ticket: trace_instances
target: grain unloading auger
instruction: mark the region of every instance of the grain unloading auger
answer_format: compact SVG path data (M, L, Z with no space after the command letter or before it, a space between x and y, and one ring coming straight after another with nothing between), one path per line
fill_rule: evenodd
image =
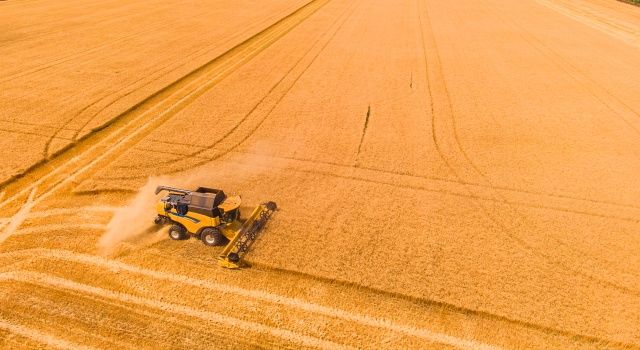
M169 237L174 240L188 239L191 235L197 237L205 244L211 246L226 245L218 259L219 265L228 268L239 268L244 266L243 258L272 214L278 208L274 202L265 202L256 207L248 218L243 222L240 217L240 208L241 200L240 196L228 196L221 190L200 187L193 191L163 186L157 186L155 194L165 191L169 193L159 201L156 208L157 214L154 223L159 225L170 224Z

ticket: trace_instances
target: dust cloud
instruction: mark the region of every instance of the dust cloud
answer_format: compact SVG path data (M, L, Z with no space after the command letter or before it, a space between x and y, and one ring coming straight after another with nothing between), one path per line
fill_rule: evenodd
M246 182L251 176L258 176L269 168L263 166L267 161L267 157L256 153L246 152L221 162L216 162L215 167L211 165L192 170L183 176L172 176L150 177L145 185L141 187L128 205L116 209L112 218L108 224L106 230L97 243L98 252L103 255L112 255L120 251L124 243L128 244L130 249L132 244L140 247L150 245L168 237L161 228L153 224L153 219L157 216L155 206L159 197L155 193L156 187L160 185L190 189L200 186L210 186L217 181L212 177L224 177L227 172L234 182L238 183ZM224 171L227 166L232 166L232 170ZM260 149L264 150L265 145L260 144Z
M156 201L155 188L166 180L160 177L151 177L144 186L140 188L135 196L129 204L123 207L116 209L112 218L108 224L106 231L101 237L98 242L98 250L101 254L106 255L112 254L117 246L124 241L137 237L150 231L153 227L152 221L155 216L154 211Z

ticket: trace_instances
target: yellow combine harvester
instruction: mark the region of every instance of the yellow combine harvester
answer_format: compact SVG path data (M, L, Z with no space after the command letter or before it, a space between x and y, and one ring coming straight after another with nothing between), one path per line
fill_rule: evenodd
M240 196L228 196L221 190L199 187L194 191L162 186L157 186L155 194L165 191L169 193L159 201L156 208L158 214L154 221L157 225L171 224L169 231L169 237L174 240L188 239L192 235L198 237L205 244L211 246L226 245L218 259L220 265L227 268L239 268L243 266L242 258L256 238L259 232L277 207L274 202L263 203L254 209L253 213L243 222L240 218L240 208L241 200Z

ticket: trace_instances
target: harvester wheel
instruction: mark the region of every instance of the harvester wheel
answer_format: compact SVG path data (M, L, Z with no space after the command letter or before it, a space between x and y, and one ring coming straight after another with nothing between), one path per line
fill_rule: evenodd
M218 229L214 228L205 228L201 233L200 237L204 244L210 246L216 246L223 245L227 243L227 239Z
M169 237L174 240L183 240L188 238L188 236L185 228L179 225L172 225L169 230Z

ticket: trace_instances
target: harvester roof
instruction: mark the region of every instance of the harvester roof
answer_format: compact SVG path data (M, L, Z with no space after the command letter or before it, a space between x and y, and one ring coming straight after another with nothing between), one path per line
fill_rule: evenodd
M227 197L223 190L202 187L198 187L195 191L169 187L165 186L157 186L155 193L157 194L164 190L168 191L169 195L166 199L170 202L174 202L177 204L185 204L189 206L190 210L198 209L205 210L208 212L217 208L224 202Z

